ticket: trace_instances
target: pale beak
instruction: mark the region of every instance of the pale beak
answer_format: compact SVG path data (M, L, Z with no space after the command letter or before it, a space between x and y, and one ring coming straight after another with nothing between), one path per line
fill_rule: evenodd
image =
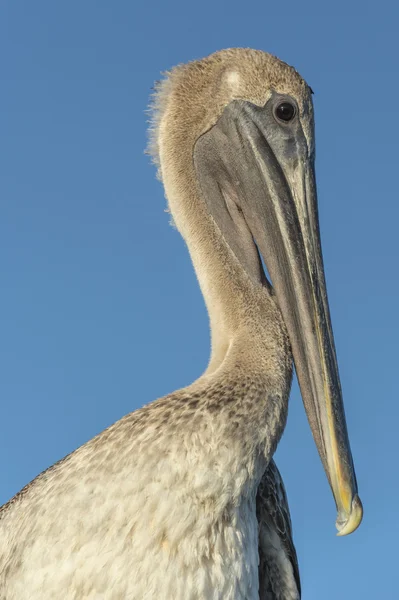
M218 183L220 187L234 185L244 217L266 265L289 336L302 397L315 441L334 496L338 512L337 527L340 535L349 534L359 526L362 518L362 507L357 491L357 486L348 436L327 296L320 240L313 156L298 116L288 127L277 122L273 110L276 97L272 97L263 108L245 101L235 100L227 106L215 126L203 136L223 164ZM196 164L197 172L201 181L200 165Z

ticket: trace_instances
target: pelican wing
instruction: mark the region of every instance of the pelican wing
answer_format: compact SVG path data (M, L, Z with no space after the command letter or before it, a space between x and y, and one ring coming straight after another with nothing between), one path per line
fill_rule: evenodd
M257 516L259 524L259 594L260 600L299 600L301 596L301 590L297 557L293 542L291 521L285 489L281 476L274 461L271 460L258 488L257 501Z

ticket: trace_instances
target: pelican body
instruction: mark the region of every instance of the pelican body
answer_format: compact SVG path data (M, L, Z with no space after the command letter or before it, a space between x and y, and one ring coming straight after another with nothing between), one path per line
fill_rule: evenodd
M233 48L172 70L158 87L155 97L151 147L174 221L186 242L209 313L212 351L207 371L191 385L132 412L37 477L0 510L0 598L8 600L153 600L299 600L300 584L286 496L282 480L272 458L286 423L293 359L312 431L337 505L339 534L351 533L359 524L362 515L347 433L321 255L314 173L314 133L311 89L293 68L265 52ZM266 265L271 281L264 274L260 253Z

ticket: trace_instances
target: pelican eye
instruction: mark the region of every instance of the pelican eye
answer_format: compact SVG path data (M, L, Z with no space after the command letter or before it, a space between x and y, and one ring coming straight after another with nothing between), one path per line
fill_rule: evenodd
M296 112L296 107L291 103L286 101L281 103L276 107L275 111L275 115L277 119L284 122L288 122L292 121L295 116Z

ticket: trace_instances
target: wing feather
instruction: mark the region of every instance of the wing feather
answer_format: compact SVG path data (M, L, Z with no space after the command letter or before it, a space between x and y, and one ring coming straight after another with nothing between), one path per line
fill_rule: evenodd
M259 594L260 600L299 600L301 596L301 590L297 556L293 542L292 527L286 492L281 476L273 459L269 465L260 483L257 496L257 515L259 526Z

